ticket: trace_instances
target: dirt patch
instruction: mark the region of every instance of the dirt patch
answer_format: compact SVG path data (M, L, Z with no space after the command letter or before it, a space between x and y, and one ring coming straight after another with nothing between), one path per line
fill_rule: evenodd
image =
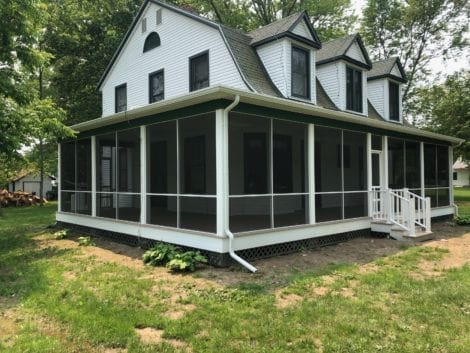
M17 306L17 302L15 298L5 297L0 296L0 343L7 347L11 347L14 343L16 335L20 327L18 321L19 321L18 314L16 307Z
M437 262L435 266L439 269L448 269L462 267L470 262L470 233L468 233L456 238L446 239L442 239L430 242L425 244L425 246L433 247L446 250L449 252L443 255L443 259Z
M322 287L314 287L312 291L317 296L324 296L328 294L329 293L329 289L326 287L320 286Z
M142 328L135 329L136 334L138 335L142 343L146 345L157 345L162 343L166 343L171 345L176 348L183 349L186 351L191 351L187 344L181 341L174 339L167 339L162 337L164 332L165 331L153 328L148 327Z
M166 311L164 315L168 318L172 320L176 320L180 319L187 313L196 309L196 306L192 304L186 304L188 305L181 306L178 308L171 308L170 310Z
M303 299L301 296L294 294L278 294L276 295L276 299L275 306L279 309L283 309L294 305L298 303Z

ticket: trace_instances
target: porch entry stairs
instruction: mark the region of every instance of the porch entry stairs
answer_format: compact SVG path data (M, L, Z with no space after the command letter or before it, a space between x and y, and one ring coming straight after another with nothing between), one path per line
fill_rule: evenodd
M424 241L432 238L431 225L431 215L430 198L421 197L405 188L396 190L373 188L371 192L372 231L387 233L393 238L399 240L409 240Z

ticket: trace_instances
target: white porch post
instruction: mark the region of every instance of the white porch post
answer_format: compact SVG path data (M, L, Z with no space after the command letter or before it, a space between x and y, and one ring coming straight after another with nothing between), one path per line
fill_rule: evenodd
M140 192L141 213L140 220L141 224L147 224L147 143L146 139L147 137L146 130L146 126L141 126L140 129L140 179L141 187Z
M91 174L92 172L91 179L91 187L92 213L92 217L96 217L97 213L97 193L96 195L97 187L97 172L96 168L97 160L96 155L97 157L96 148L96 136L92 136L91 139Z
M308 177L309 203L309 224L316 224L315 201L315 152L314 129L314 125L309 123L308 128L308 145L307 143L308 149L307 155L308 161L307 160L308 167L307 169L308 173Z
M215 125L216 159L216 210L217 228L216 226L217 235L224 236L228 223L228 163L228 116L225 115L223 109L216 109Z
M371 140L372 136L371 133L367 133L367 148L366 146L367 154L367 179L368 201L368 213L369 217L372 217L372 205L373 201L372 182L372 153L371 155L372 148L372 144Z
M61 209L61 201L62 203L61 196L61 153L61 145L59 142L58 147L58 166L57 171L58 179L57 177L58 183L57 182L58 187L58 210L60 213ZM16 191L15 190L14 186L12 191Z
M388 162L388 136L383 136L383 152L382 150L383 156L383 160L384 182L384 188L387 189L389 188L389 181Z
M421 192L421 196L424 197L425 197L425 182L424 163L424 143L422 142L420 142L420 178Z
M449 195L450 205L452 206L454 203L453 181L453 163L454 165L453 156L453 147L451 146L448 147L449 169Z

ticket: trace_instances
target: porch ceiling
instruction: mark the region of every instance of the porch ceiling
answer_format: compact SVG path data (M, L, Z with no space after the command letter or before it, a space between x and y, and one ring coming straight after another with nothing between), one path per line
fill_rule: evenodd
M226 100L233 101L236 95L240 95L240 102L266 108L288 111L314 117L324 118L352 124L361 125L373 128L391 131L402 134L412 135L424 138L439 140L448 142L454 144L459 144L465 141L458 138L430 132L411 127L406 127L399 124L365 118L361 116L345 112L337 111L306 103L235 89L224 86L213 86L171 99L166 100L148 105L128 111L115 114L91 120L71 126L71 128L78 132L83 132L100 128L111 125L146 117L152 115L166 112L216 100Z

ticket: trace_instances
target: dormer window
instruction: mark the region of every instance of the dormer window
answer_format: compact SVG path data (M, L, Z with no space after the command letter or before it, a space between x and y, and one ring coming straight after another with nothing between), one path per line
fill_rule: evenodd
M115 87L115 111L116 113L120 112L128 110L127 109L127 86L126 84L122 84L122 85Z
M309 51L296 47L292 47L291 74L291 91L292 96L301 98L306 99L310 99L310 78Z
M146 52L160 46L161 42L158 33L154 32L153 32L149 34L146 39L145 39L143 52Z
M199 54L191 58L190 59L190 91L193 91L204 88L209 86L209 52L204 52L206 53Z
M389 81L389 120L396 121L400 121L399 99L399 85L395 83Z
M363 113L363 104L362 81L362 71L348 66L346 68L346 109L352 111Z

